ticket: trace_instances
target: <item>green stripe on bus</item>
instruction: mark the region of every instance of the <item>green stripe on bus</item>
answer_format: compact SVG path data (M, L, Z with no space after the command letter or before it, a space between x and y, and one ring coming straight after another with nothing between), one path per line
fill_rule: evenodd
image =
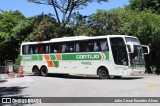
M43 60L43 56L42 55L38 55L39 60Z
M39 56L37 55L31 55L29 56L23 56L21 57L22 61L28 61L37 60L41 60L43 59L39 59ZM41 58L41 57L40 57L40 58Z
M56 56L54 55L50 55L50 59L52 60L56 60Z
M62 54L62 60L102 60L103 56L102 57L101 53L81 53L79 54ZM105 52L104 55L105 55L104 59L107 60L109 59L109 52Z
M106 56L105 60L109 60L109 52L104 52L105 58Z
M57 67L55 68L59 67L59 61L53 61L54 63L54 67Z
M62 60L108 60L109 58L109 52L97 52L95 53L81 53L69 54L71 53L67 54L61 54L62 58L61 56ZM22 61L32 61L43 60L43 55L25 55L27 56L23 56L21 57ZM56 55L54 54L50 55L48 56L50 56L50 60L56 60Z

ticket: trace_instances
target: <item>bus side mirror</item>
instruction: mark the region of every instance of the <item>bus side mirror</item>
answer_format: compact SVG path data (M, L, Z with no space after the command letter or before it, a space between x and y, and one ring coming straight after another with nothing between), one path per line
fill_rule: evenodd
M131 44L127 44L128 52L130 53L134 53L134 46Z
M143 55L149 54L150 52L150 50L149 46L145 45L142 45L143 53Z

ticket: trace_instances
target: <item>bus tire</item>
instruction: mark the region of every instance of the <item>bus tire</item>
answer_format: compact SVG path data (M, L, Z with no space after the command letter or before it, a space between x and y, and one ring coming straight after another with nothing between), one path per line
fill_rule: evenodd
M97 73L100 79L109 79L110 78L109 73L107 69L108 68L102 67L99 68Z
M36 66L34 66L32 70L32 72L33 72L35 76L40 76L41 75L40 72L39 68Z
M48 76L48 70L46 66L42 66L40 70L42 76Z

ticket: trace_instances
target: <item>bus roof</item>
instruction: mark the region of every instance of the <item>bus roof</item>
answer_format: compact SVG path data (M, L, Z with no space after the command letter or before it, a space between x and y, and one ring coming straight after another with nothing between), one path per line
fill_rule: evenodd
M92 36L94 37L88 36L78 36L68 37L54 38L48 41L44 41L34 42L23 42L22 45L29 44L40 44L44 43L57 42L73 41L79 40L92 39L97 39L111 37L128 37L137 38L137 37L125 35L105 35L103 36Z

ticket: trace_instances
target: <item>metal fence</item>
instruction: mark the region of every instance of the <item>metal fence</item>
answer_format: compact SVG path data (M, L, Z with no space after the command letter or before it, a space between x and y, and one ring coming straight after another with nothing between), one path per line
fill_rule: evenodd
M0 73L3 74L9 73L9 66L0 66ZM14 65L13 67L13 71L14 73L18 73L19 66L18 65Z

